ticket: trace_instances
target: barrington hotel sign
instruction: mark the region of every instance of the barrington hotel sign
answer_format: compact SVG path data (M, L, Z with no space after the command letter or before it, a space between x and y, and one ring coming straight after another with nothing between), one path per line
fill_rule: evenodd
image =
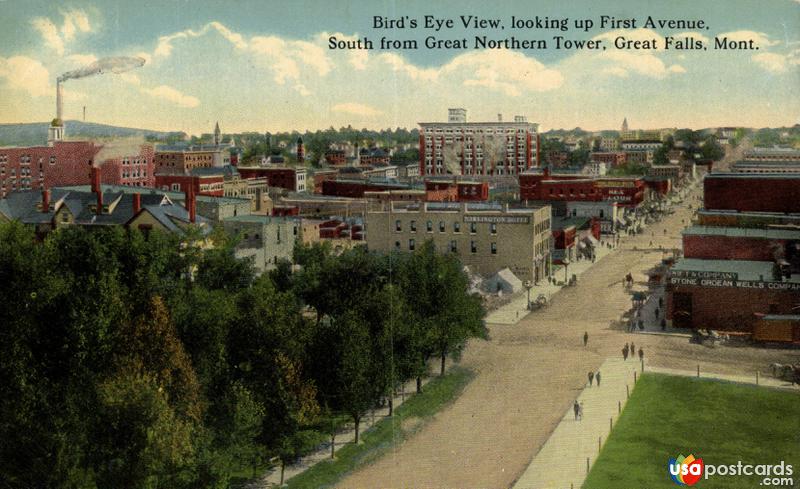
M484 223L507 224L530 224L530 216L501 216L479 215L466 215L463 219L465 223Z
M668 282L672 285L682 285L708 287L731 287L751 289L756 289L790 291L800 291L800 283L779 282L762 280L739 280L737 272L724 272L677 270L671 270Z

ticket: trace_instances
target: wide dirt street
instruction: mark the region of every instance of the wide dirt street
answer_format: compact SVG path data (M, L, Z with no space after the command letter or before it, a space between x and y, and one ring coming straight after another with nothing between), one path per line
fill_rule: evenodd
M688 199L683 207L660 223L653 224L642 235L626 239L620 249L599 261L580 278L578 286L558 292L549 308L531 314L514 326L490 325L491 341L470 343L461 363L476 372L476 377L452 405L440 413L413 437L380 460L350 475L338 487L351 488L507 488L520 476L585 384L587 372L597 369L608 356L619 355L624 343L632 341L644 348L647 364L692 370L698 363L704 371L750 374L772 362L800 361L800 354L791 350L721 347L713 349L688 343L687 338L627 333L618 322L631 305L629 292L622 287L621 280L629 270L641 288L646 278L644 273L663 258L658 246L679 247L681 220L689 223L691 212L686 206ZM581 345L584 331L589 333L588 348ZM646 250L652 239L656 250Z

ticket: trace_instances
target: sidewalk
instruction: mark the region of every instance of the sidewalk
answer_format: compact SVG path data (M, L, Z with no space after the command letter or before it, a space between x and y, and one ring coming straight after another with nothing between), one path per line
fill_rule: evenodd
M323 460L329 460L331 456L330 449L330 440L320 446L312 453L304 457L295 464L286 466L284 474L284 484L292 477L305 471ZM246 486L250 489L258 489L274 487L280 487L280 463ZM361 435L375 424L388 417L388 406L367 413L362 419L359 431ZM354 441L355 433L352 423L348 423L345 428L336 434L335 441L336 451L346 445ZM393 397L393 406L396 410L407 399L416 394L416 380L410 380L403 388L405 393ZM423 387L437 375L428 375L422 379Z
M605 361L600 369L602 381L600 387L594 386L585 388L578 397L578 402L583 403L584 415L583 420L575 421L573 407L569 407L557 427L513 487L517 489L577 489L581 487L591 465L596 458L602 445L608 437L612 424L616 424L619 414L619 409L625 405L627 398L626 386L632 392L634 385L634 373L641 364L638 360L629 359L625 362L620 358L610 358Z

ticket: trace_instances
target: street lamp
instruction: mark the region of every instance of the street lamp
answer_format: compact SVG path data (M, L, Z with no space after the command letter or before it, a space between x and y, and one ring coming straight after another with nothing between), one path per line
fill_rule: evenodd
M569 259L565 257L563 260L563 262L565 270L565 284L569 283L568 282L568 266L570 263Z
M533 285L531 281L530 280L526 280L523 284L527 291L527 309L530 310L531 301L530 300L530 291Z

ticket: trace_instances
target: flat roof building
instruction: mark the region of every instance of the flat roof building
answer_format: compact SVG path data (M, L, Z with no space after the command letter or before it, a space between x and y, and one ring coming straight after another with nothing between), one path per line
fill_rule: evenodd
M412 252L428 240L432 240L437 250L443 253L454 253L458 255L462 263L478 274L488 277L505 268L509 269L521 280L539 281L549 276L551 271L550 254L551 244L550 207L514 209L497 204L431 203L401 207L390 203L375 210L368 210L366 217L366 239L368 249L387 253L394 251Z

